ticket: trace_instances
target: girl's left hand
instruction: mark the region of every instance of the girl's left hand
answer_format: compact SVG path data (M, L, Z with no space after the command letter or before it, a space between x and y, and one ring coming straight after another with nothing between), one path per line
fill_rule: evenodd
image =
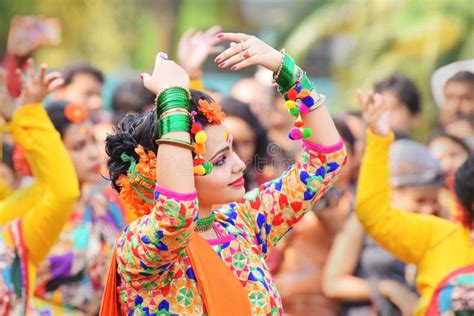
M276 50L261 40L254 36L241 33L220 33L216 36L222 41L227 41L231 42L230 47L217 56L214 61L218 64L219 68L225 68L231 66L231 70L236 71L250 66L259 65L273 72L277 72L283 57L282 53Z

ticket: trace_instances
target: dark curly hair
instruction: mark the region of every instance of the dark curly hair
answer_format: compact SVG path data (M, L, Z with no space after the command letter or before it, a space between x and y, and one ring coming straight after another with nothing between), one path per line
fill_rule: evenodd
M122 175L126 175L130 165L130 162L124 162L121 158L123 153L133 157L138 160L139 156L135 153L135 149L139 144L147 151L157 152L158 147L155 143L157 136L157 118L156 109L152 109L143 113L125 115L114 127L114 134L108 135L106 139L106 145L105 149L109 158L107 165L112 186L116 191L120 192L120 188L117 184L117 179ZM196 112L195 120L201 123L206 127L209 123L206 118L198 109L198 101L202 99L210 102L214 102L210 96L203 92L191 89L191 98L190 102L191 110Z
M458 201L463 208L465 215L466 222L472 227L472 222L474 219L474 160L474 154L471 154L467 160L459 167L455 175L454 184L454 190Z

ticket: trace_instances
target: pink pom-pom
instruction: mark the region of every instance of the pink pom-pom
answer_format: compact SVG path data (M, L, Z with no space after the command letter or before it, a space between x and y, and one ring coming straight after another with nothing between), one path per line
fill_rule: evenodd
M300 129L294 128L293 128L290 133L292 138L296 140L298 140L302 138L302 133Z
M299 107L300 113L303 115L305 115L309 113L309 108L304 104L300 104Z

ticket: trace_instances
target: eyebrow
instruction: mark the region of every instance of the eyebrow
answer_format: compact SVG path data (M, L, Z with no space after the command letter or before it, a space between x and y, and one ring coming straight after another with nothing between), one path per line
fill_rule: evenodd
M225 147L220 150L215 154L213 156L210 160L210 161L214 159L216 156L225 151L230 150L230 148L231 147L227 146Z

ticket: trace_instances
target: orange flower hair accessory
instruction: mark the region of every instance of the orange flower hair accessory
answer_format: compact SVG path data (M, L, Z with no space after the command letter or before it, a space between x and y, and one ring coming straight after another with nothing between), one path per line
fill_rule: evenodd
M198 102L198 108L201 113L205 116L209 123L214 124L221 124L225 117L225 113L221 110L221 106L218 104L214 102L211 103L205 100L201 99Z
M130 162L130 166L126 175L122 175L117 179L117 183L120 188L119 196L129 210L130 209L139 217L149 214L153 210L154 204L154 194L156 175L156 154L152 151L146 152L143 147L139 145L135 150L135 153L139 156L138 163L134 156L123 153L121 157L123 162Z
M70 103L65 106L64 111L64 115L70 122L75 123L79 123L85 121L88 117L89 115L87 109L83 106L78 104L72 103Z

